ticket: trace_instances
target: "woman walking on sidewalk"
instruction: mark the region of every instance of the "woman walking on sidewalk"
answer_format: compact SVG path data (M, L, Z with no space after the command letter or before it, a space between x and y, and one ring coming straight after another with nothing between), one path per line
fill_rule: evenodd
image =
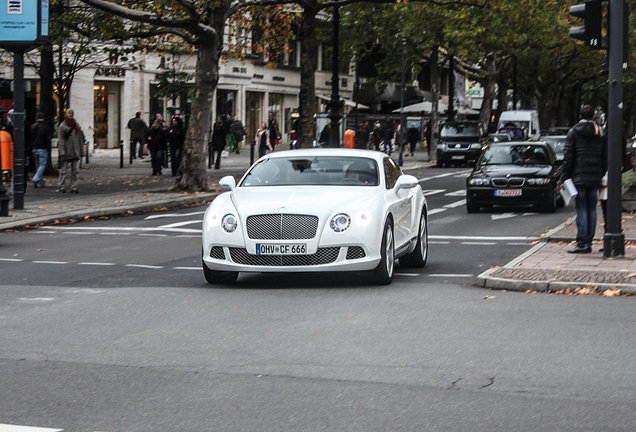
M70 185L72 193L78 193L77 187L79 172L79 164L80 160L84 155L84 135L79 125L74 118L74 109L68 109L63 120L60 125L58 130L59 152L59 173L58 190L63 193L66 192L66 179L68 164L71 166L71 176Z

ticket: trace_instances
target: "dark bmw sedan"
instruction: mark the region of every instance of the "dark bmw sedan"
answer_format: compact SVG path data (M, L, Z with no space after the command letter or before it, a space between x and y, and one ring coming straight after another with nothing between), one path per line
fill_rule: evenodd
M511 206L522 205L530 205L541 211L548 212L554 212L558 206L562 205L560 191L562 165L551 146L544 142L525 142L504 142L491 144L483 152L477 163L476 167L467 179L467 197L466 204L468 213L477 213L481 207L491 207L495 205Z

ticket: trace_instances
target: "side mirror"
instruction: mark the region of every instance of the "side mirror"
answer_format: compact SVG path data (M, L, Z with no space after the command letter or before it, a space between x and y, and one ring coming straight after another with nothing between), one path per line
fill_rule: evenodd
M226 176L222 178L221 178L219 182L219 185L222 190L230 191L234 190L236 186L236 182L233 176Z
M398 179L394 188L396 193L402 189L409 189L417 187L420 184L417 178L411 175L401 175Z

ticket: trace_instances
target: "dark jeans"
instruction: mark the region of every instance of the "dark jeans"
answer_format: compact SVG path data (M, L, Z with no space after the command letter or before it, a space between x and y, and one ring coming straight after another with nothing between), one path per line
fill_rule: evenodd
M143 153L144 143L145 145L144 139L137 139L131 138L130 143L130 153L134 158L135 156L137 143L139 143L138 153L138 157L141 158L143 157Z
M164 161L164 151L162 150L152 150L150 151L151 157L151 161L153 172L153 174L161 174Z
M182 154L182 147L174 148L171 146L170 150L171 154L171 163L172 175L176 175L181 162Z
M577 246L581 248L590 248L595 233L597 221L597 214L598 188L586 187L577 185L578 194L575 199L577 232Z
M259 145L258 152L259 158L265 156L265 155L267 151L267 146L265 146L261 145L260 147Z

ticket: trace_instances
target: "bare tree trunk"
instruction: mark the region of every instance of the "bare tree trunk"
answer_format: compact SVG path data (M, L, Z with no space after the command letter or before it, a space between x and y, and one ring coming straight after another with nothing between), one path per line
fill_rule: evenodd
M51 132L53 132L53 126L55 122L55 110L53 96L54 63L52 47L47 45L40 51L40 66L39 73L41 82L40 101L39 111L44 113L45 117L45 124L49 127ZM49 151L49 155L45 171L45 175L53 175L55 171L52 164L52 151Z
M193 191L203 191L208 188L206 167L207 145L206 135L210 127L210 121L214 92L219 79L219 70L218 63L220 52L220 40L223 34L223 22L220 26L216 26L220 37L202 41L198 48L195 85L190 121L183 150L182 162L177 175L175 188Z
M298 132L297 133L298 141L297 148L304 148L312 147L316 136L314 115L315 117L315 73L317 69L318 52L318 47L316 33L316 18L317 10L305 8L302 15L299 34L301 63L300 79Z
M431 77L431 84L432 106L431 120L429 124L430 130L430 141L428 144L430 148L429 153L431 160L437 160L436 152L438 140L439 122L439 92L441 81L439 67L439 47L435 46L432 50L430 59Z

